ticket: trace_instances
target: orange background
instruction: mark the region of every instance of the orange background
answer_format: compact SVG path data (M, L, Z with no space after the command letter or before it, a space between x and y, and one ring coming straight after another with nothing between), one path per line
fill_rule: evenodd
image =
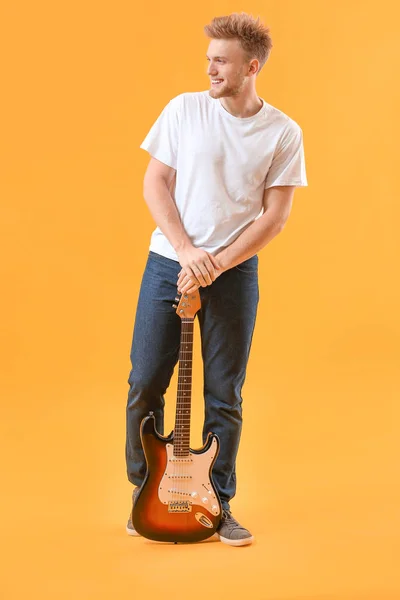
M9 2L2 10L1 194L2 198L2 340L1 491L2 598L125 600L184 596L193 600L214 597L259 600L396 600L400 597L399 378L399 203L398 198L399 88L395 78L399 60L398 7L394 1L320 1L182 2L39 2ZM212 542L190 546L161 545L125 535L131 490L124 471L125 416L130 345L138 293L153 223L142 196L142 180L150 156L138 147L166 103L181 92L208 89L205 26L214 16L245 10L270 25L274 48L257 82L257 94L295 119L303 129L309 188L296 189L293 209L285 230L260 253L260 301L257 326L244 391L244 427L238 461L238 494L232 502L233 514L256 535L256 543L243 549ZM193 398L192 447L199 447L203 410L200 350L197 328ZM166 430L173 428L176 374L167 395Z

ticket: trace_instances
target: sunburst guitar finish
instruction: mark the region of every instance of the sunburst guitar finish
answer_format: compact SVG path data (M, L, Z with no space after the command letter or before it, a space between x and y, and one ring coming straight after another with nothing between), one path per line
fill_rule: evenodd
M141 438L147 464L147 473L145 481L138 494L132 512L132 523L137 532L150 540L169 542L194 542L206 539L214 534L219 524L221 516L220 502L211 479L212 468L219 450L219 443L216 435L209 434L205 446L199 450L190 450L188 457L177 457L173 455L173 446L174 436L173 432L166 438L159 435L155 428L155 416L149 416L142 421Z

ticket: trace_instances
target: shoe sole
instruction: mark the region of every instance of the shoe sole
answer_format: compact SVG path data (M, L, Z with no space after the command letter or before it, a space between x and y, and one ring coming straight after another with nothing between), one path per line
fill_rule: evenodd
M252 543L254 539L254 536L248 537L249 538L238 539L232 540L228 538L226 538L217 533L216 534L222 543L233 546L241 546L248 545Z

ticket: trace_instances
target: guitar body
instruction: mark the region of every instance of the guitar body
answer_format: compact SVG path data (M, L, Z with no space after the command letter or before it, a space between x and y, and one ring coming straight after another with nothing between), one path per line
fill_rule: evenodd
M209 538L215 533L221 518L221 502L212 480L212 468L219 452L219 439L215 434L209 433L205 445L199 450L190 450L182 455L174 456L174 431L167 437L161 436L156 430L154 417L151 412L141 423L141 439L147 465L147 473L143 484L136 497L132 511L132 522L135 529L139 534L151 540L167 542L197 542Z

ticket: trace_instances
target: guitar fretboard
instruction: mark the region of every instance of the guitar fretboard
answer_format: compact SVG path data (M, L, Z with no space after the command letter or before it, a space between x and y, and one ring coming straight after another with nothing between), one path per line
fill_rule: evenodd
M190 429L191 407L192 373L193 341L194 319L181 319L181 332L179 358L178 384L175 425L174 431L173 454L179 457L188 456L190 452Z

